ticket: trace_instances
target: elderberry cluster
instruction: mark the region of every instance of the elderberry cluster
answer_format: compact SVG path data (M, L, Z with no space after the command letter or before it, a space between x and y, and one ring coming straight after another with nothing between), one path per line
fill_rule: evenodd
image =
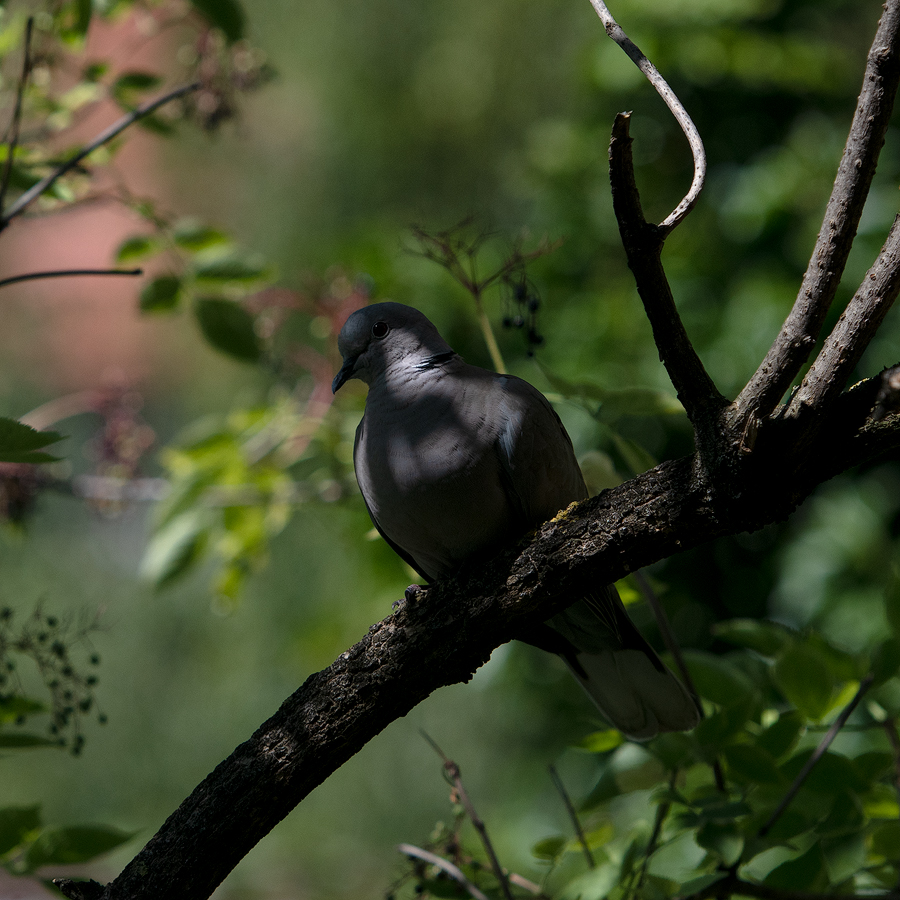
M535 348L543 344L544 339L537 329L537 315L541 302L536 290L529 280L519 272L504 280L507 288L504 299L505 313L502 327L522 329L524 333L529 356L533 356Z
M95 712L98 723L105 724L106 716L97 710L94 689L98 680L93 671L100 663L100 656L93 651L87 655L88 675L78 668L72 658L71 648L83 642L89 629L71 624L37 609L24 622L19 622L11 608L0 608L0 729L8 721L21 728L31 716L46 712L50 718L47 728L51 741L78 755L84 747L84 737L81 731L81 720L87 713ZM18 663L22 657L29 658L35 666L49 695L49 703L42 703L26 695L20 683Z

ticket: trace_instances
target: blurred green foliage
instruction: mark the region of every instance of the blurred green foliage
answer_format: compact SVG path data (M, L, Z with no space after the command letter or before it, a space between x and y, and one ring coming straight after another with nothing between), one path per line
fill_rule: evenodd
M133 301L147 317L175 321L190 349L178 389L147 387L145 415L164 439L155 473L168 485L146 524L125 501L92 503L96 513L42 493L56 479L73 485L83 461L38 478L32 465L59 436L0 421L0 445L4 468L3 509L31 522L0 547L2 601L27 609L49 594L79 608L112 607L103 653L109 728L91 735L77 767L30 753L3 762L19 774L0 803L0 863L18 873L94 857L139 829L153 830L181 797L308 673L322 667L388 610L410 576L382 541L365 541L369 526L352 478L352 439L364 395L351 389L333 406L334 338L346 314L371 296L420 306L469 361L491 365L479 315L491 321L505 365L552 395L596 490L691 449L691 432L672 395L624 262L609 197L604 153L614 113L630 108L638 180L647 215L659 221L679 201L691 179L690 153L662 104L584 4L560 0L304 2L208 0L177 6L69 1L35 12L35 76L24 93L23 131L6 179L9 200L35 184L74 151L68 128L104 98L127 112L171 83L200 74L205 84L185 109L200 129L157 115L143 124L177 138L164 149L169 186L163 199L121 196L145 224L118 248L116 263L149 267ZM353 896L389 890L460 897L458 886L427 866L393 860L392 841L421 841L441 807L438 765L413 729L422 724L463 766L466 783L505 863L560 898L663 897L721 890L736 877L771 888L829 892L886 890L898 883L897 718L900 713L900 467L883 459L824 485L789 521L671 558L652 569L708 715L696 731L637 746L604 729L552 659L520 646L501 649L470 686L444 690L379 738L312 797L228 879L223 897ZM664 74L697 122L709 155L708 187L688 221L668 239L664 260L689 335L721 390L732 397L755 370L794 300L846 135L880 6L875 0L634 0L612 13ZM149 12L172 18L176 38L156 73L86 56L83 42L92 19ZM875 255L896 210L900 141L891 129L830 326ZM439 234L472 214L481 239L473 263L483 280L519 254L553 246L478 293L479 309L451 269L423 258L412 234ZM493 897L499 889L459 808L428 842ZM864 683L863 700L796 797L768 829L766 824L820 738ZM89 196L92 175L115 157L118 145L100 148L39 201L47 213ZM7 115L18 85L26 9L3 7L0 51ZM890 316L859 367L860 378L900 360L900 323ZM577 803L595 865L590 869L545 769L553 759ZM11 694L0 740L19 716L45 715L41 683L23 683ZM3 413L19 417L36 389L23 371L3 377ZM56 818L119 824L43 830L36 799ZM278 76L241 108L238 123L210 136L238 106L237 92L265 81ZM104 471L135 476L138 464L106 451ZM651 639L657 636L649 611L637 601L629 610ZM48 77L63 58L76 84ZM71 447L90 440L86 425L74 423Z

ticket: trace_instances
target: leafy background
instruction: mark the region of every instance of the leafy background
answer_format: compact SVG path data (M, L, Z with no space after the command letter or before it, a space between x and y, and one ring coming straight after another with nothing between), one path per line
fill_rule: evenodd
M169 140L134 130L93 199L57 216L15 224L0 243L2 275L51 266L74 246L103 264L146 265L144 280L43 282L4 288L0 414L17 418L55 397L102 388L128 409L121 434L150 452L141 459L98 442L96 413L115 419L97 396L85 404L93 414L50 423L69 438L48 450L67 459L60 479L96 471L170 478L176 489L160 504L87 503L50 490L0 539L0 605L11 610L10 641L35 608L65 625L79 668L100 657L94 706L77 720L85 745L78 756L40 747L7 756L0 806L40 809L50 826L103 824L136 838L90 870L100 880L115 873L198 781L311 673L323 667L387 613L411 577L383 543L367 539L369 524L353 485L348 455L365 392L353 387L331 408L307 403L333 372L335 317L365 294L417 305L469 361L490 365L470 297L439 267L414 254L413 224L440 231L471 215L486 232L479 268L489 272L519 240L527 252L545 238L560 245L528 266L543 342L532 359L521 329L501 327L516 308L499 288L484 299L509 368L555 396L590 480L598 488L658 460L690 452L690 432L682 416L664 412L657 391L671 393L624 262L609 199L605 155L613 114L632 109L638 177L648 217L661 219L690 182L690 155L661 103L603 31L586 2L258 0L240 20L231 4L194 5L256 48L249 67L270 67L275 76L238 102L238 116L215 131L184 123ZM444 689L374 740L252 851L216 895L237 898L374 896L406 870L393 845L427 842L437 820L454 820L438 760L419 733L424 728L456 762L506 865L571 896L598 896L638 875L627 854L652 831L654 802L673 808L667 839L643 880L662 893L739 855L827 722L873 666L880 680L838 746L840 776L811 784L780 839L801 838L748 873L777 885L823 889L868 865L868 887L891 862L897 800L886 791L891 747L877 722L899 710L892 638L900 628L897 543L900 530L900 468L884 460L824 485L788 522L682 554L651 569L713 716L697 737L662 742L649 751L590 735L604 726L557 661L521 645L500 648L471 684ZM666 3L635 0L612 12L665 74L697 122L710 155L709 183L697 209L668 242L664 260L688 331L721 390L732 396L756 368L794 297L841 152L880 5L868 0L683 0ZM114 59L94 81L124 108L174 82L198 43L196 20L153 34L142 4L97 5L86 49L77 31L83 3L34 8L47 35L69 23L69 94L59 85L49 146L54 153L96 134L85 66L92 59ZM896 211L900 140L891 130L837 308L859 282ZM571 827L546 769L551 761L589 818L600 865L581 882L578 854L565 852ZM21 53L22 8L3 8L4 93L9 110ZM900 326L894 314L866 355L860 378L900 360ZM710 802L708 756L720 751L739 807ZM204 503L205 491L249 488L252 504ZM24 659L17 669L26 694L43 697L42 683ZM767 616L800 632L718 622ZM676 791L659 793L669 764L688 772ZM74 176L54 202L60 206L90 190ZM610 391L642 387L643 410ZM107 219L110 196L126 200L127 213ZM1 733L15 734L21 710L9 709ZM653 634L649 611L636 604L632 615Z

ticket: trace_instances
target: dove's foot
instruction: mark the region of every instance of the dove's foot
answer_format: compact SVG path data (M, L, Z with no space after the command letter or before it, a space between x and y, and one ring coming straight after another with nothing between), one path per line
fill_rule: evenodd
M406 588L403 599L395 601L392 605L392 609L396 609L403 603L416 603L426 592L426 588L416 584L412 584Z

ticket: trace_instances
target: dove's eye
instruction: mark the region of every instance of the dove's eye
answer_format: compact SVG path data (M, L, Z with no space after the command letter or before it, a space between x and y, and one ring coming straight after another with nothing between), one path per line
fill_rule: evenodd
M372 335L378 339L384 338L388 333L390 329L387 323L380 321L374 324L372 328Z

